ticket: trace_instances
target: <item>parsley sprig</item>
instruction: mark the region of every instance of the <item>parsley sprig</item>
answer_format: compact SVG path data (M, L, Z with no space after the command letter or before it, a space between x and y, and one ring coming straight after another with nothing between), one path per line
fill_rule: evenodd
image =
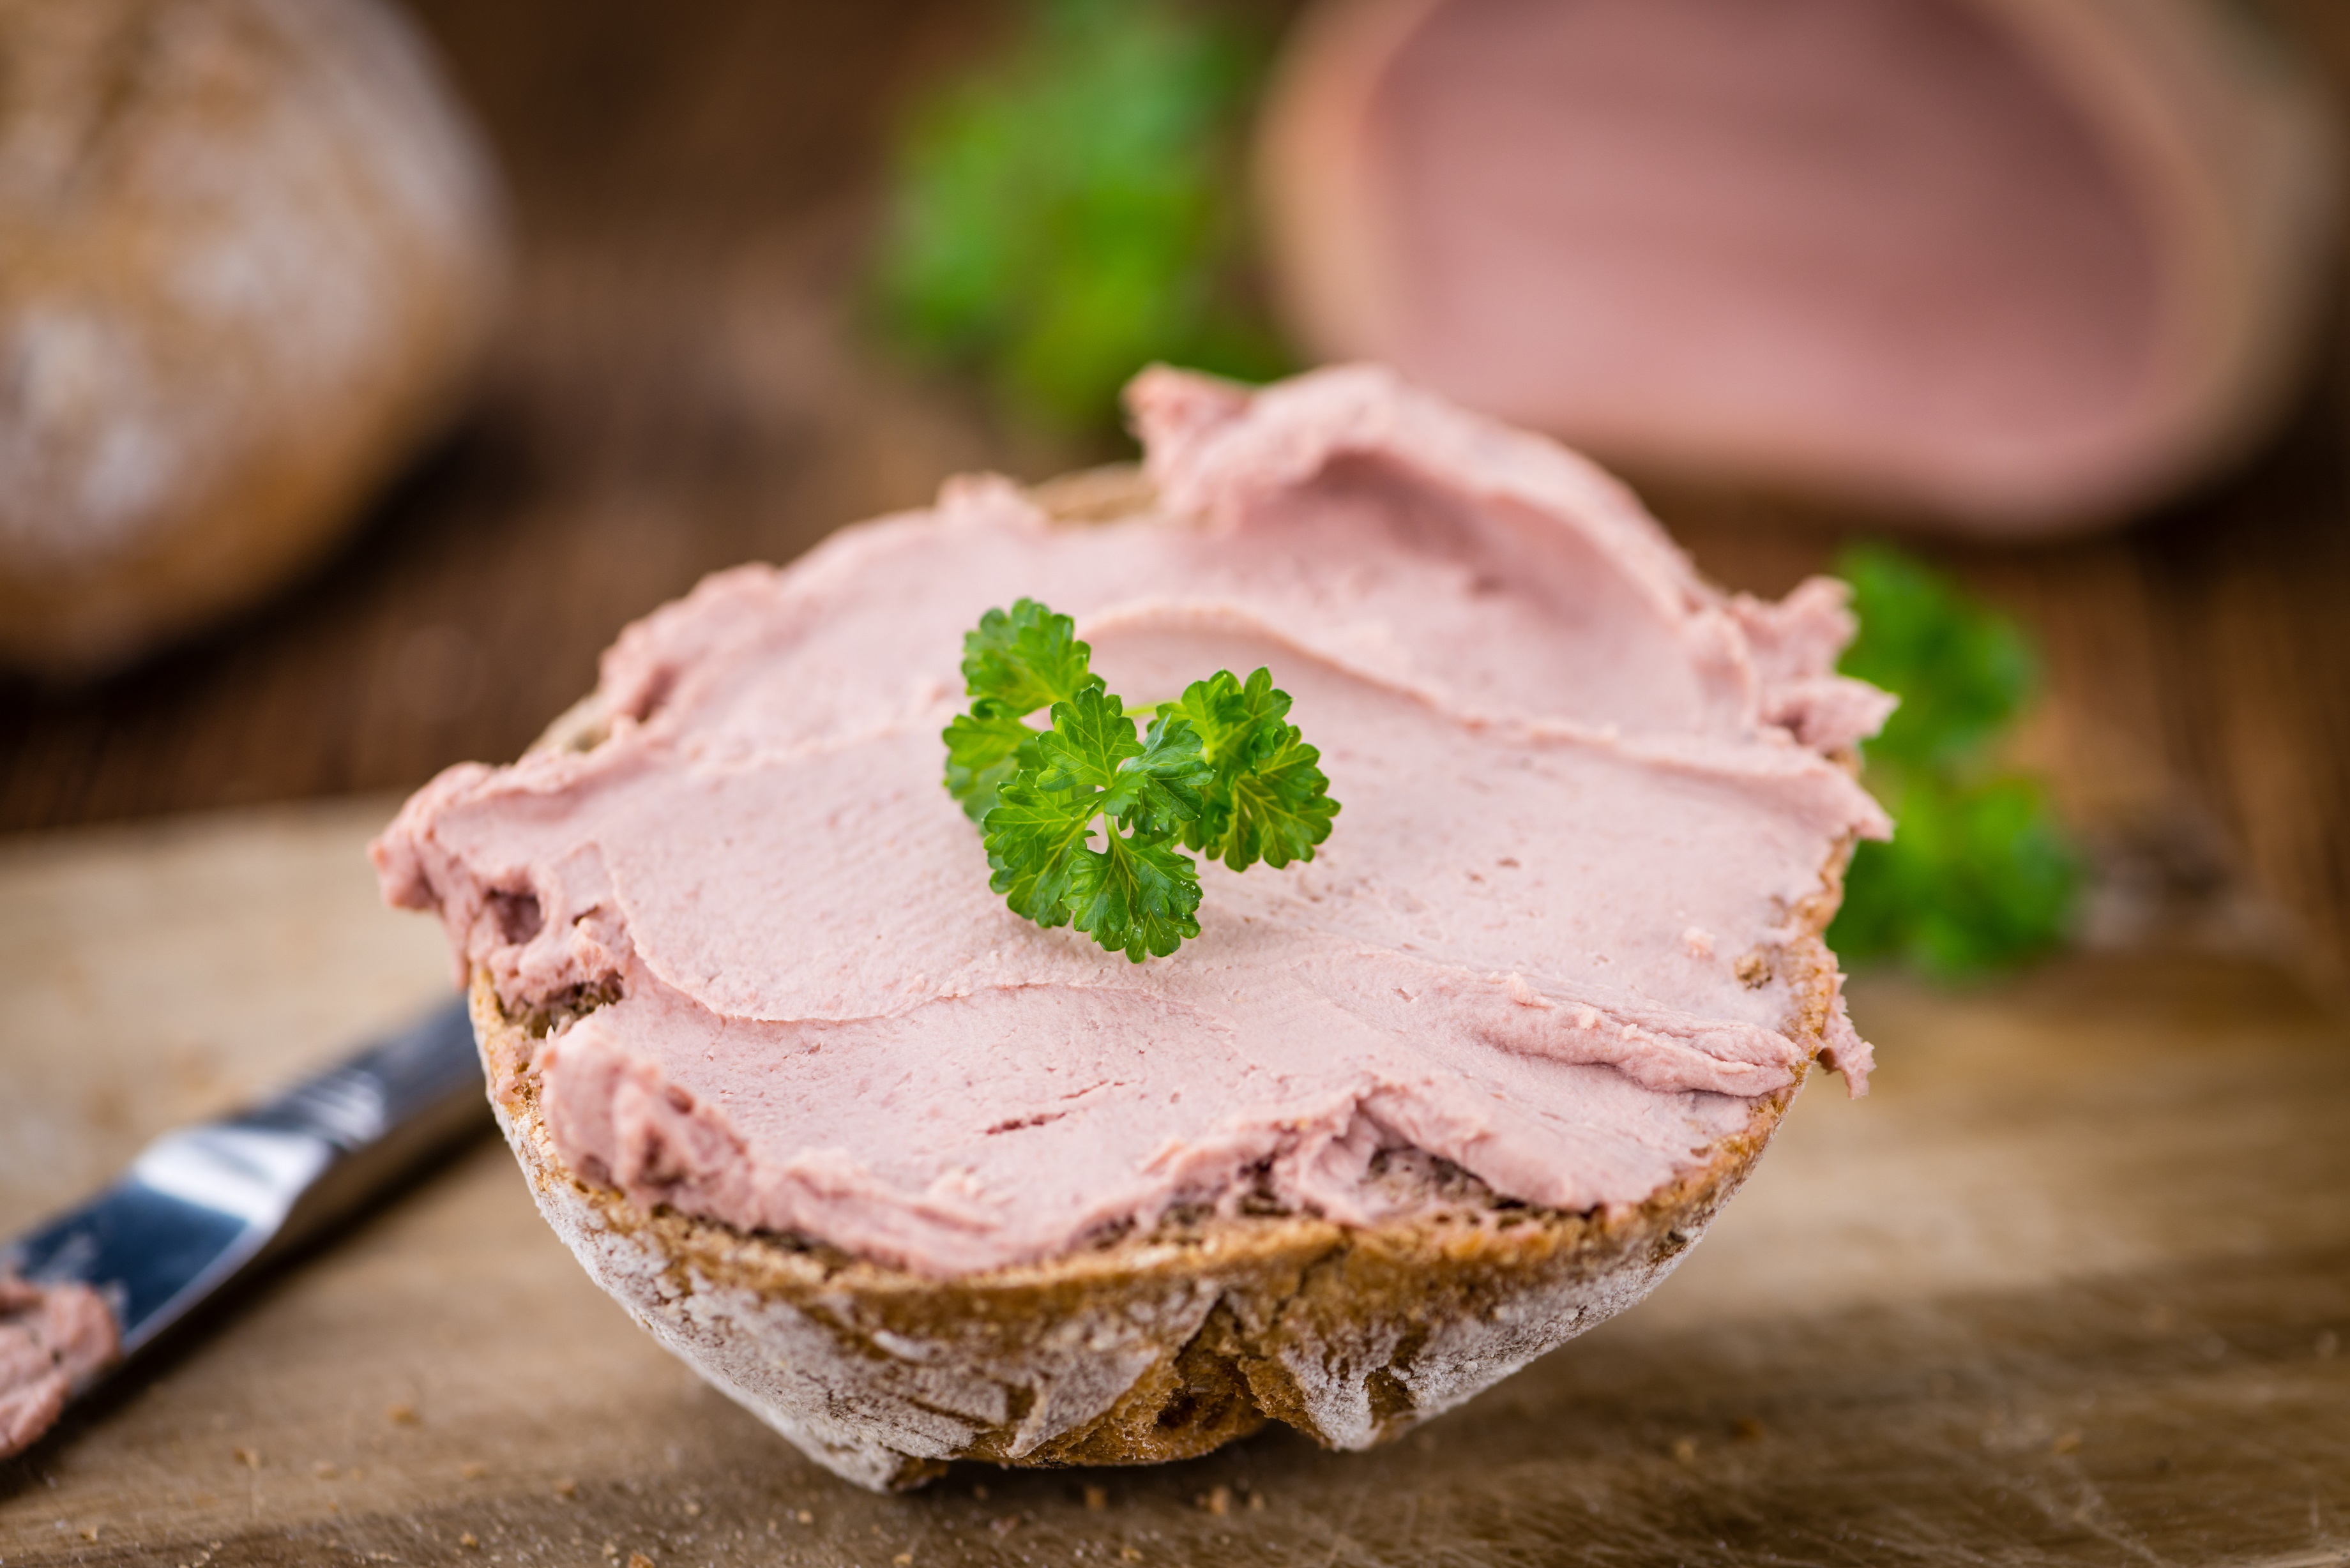
M1050 929L1068 923L1133 961L1170 953L1200 929L1196 915L1201 894L1195 863L1177 846L1201 852L1239 872L1260 861L1277 868L1313 857L1338 811L1315 749L1287 720L1291 700L1261 667L1243 681L1226 670L1190 685L1178 699L1131 713L1089 669L1090 648L1075 638L1072 619L1024 597L1008 610L990 609L965 639L963 670L971 706L945 728L947 788L983 828L993 888L1015 913ZM1039 732L1024 721L1047 709L1050 727Z

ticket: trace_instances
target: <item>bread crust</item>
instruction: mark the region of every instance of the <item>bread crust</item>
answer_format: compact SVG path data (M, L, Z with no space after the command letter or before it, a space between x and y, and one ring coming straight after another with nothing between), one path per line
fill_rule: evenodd
M0 274L0 351L12 368L0 390L0 663L65 680L99 674L259 597L319 559L380 483L453 413L487 346L507 265L500 203L487 154L400 9L372 0L82 0L72 5L1 3L0 218L9 258Z
M1746 1178L1802 1083L1757 1099L1744 1129L1711 1147L1709 1160L1629 1210L1577 1214L1474 1199L1407 1220L1357 1230L1305 1214L1207 1214L1039 1262L940 1281L849 1256L797 1237L747 1232L662 1206L649 1211L567 1168L544 1123L529 1061L548 1020L511 1016L484 971L473 981L472 1012L498 1119L546 1218L584 1266L654 1337L811 1457L847 1480L881 1490L920 1485L959 1458L1024 1466L1149 1463L1194 1457L1280 1419L1332 1449L1366 1449L1465 1399L1641 1298L1668 1274Z
M1744 1128L1710 1147L1704 1162L1631 1208L1578 1213L1534 1208L1495 1196L1465 1176L1457 1193L1409 1218L1357 1229L1303 1213L1191 1214L1045 1261L942 1281L895 1269L799 1237L746 1231L662 1206L648 1210L567 1167L544 1121L531 1062L536 1044L572 1015L510 1012L485 970L474 972L470 1003L496 1116L548 1221L588 1272L647 1331L717 1387L837 1475L877 1490L918 1487L960 1459L1029 1467L1153 1463L1200 1456L1277 1419L1336 1449L1367 1449L1462 1401L1642 1298L1672 1270L1748 1175L1804 1079L1755 1100ZM1839 903L1847 844L1825 867L1819 891L1789 914L1798 937L1756 959L1787 980L1796 1004L1785 1028L1814 1059L1824 1044L1837 988L1836 962L1819 937ZM1056 519L1087 524L1147 508L1149 486L1123 466L1065 477L1031 493ZM588 750L604 738L607 718L592 696L563 714L533 748Z

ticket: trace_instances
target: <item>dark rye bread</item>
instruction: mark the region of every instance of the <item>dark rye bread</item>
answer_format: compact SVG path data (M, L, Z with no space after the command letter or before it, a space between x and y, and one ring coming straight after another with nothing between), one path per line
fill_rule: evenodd
M1712 1146L1706 1161L1625 1213L1570 1213L1520 1205L1442 1161L1392 1156L1379 1179L1417 1187L1430 1199L1411 1219L1356 1230L1297 1212L1177 1213L1146 1233L1126 1232L1050 1261L941 1281L876 1264L798 1236L749 1232L660 1207L649 1211L566 1167L543 1121L530 1063L535 1044L568 1015L510 1012L484 971L473 981L472 1010L498 1117L546 1218L592 1275L658 1340L837 1474L874 1489L918 1486L960 1458L1024 1466L1150 1463L1197 1456L1279 1419L1334 1449L1364 1449L1389 1439L1641 1299L1673 1266L1745 1179L1802 1083L1755 1100L1744 1130ZM1787 1031L1817 1055L1835 994L1835 960L1818 938L1840 899L1844 848L1796 915L1800 938L1747 959L1755 981L1783 976L1798 1002ZM1149 500L1128 470L1065 480L1036 493L1054 514L1076 523L1120 515ZM590 700L566 714L538 744L585 750L601 740L605 723Z

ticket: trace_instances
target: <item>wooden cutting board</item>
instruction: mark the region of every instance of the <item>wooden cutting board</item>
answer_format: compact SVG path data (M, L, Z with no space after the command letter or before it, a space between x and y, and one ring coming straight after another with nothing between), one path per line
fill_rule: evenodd
M505 1152L487 1137L343 1240L219 1314L162 1366L118 1387L0 1476L0 1563L574 1563L885 1565L1037 1563L1409 1564L1662 1563L2350 1565L2350 1027L2256 962L2176 956L2078 958L2001 988L1950 995L1887 980L1856 984L1855 1012L1883 1063L1875 1094L1855 1104L1816 1081L1755 1178L1681 1271L1648 1303L1387 1450L1335 1456L1277 1430L1202 1460L1150 1470L1014 1473L968 1466L921 1494L875 1498L822 1473L659 1350L590 1284L539 1220ZM432 923L380 910L360 847L391 803L369 801L0 845L0 1235L101 1183L153 1132L259 1090L446 992L448 963Z

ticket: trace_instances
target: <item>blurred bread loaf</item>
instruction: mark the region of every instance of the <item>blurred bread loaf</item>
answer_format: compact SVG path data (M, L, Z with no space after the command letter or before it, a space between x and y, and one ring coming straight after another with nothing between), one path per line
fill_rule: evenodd
M63 677L99 672L263 596L320 555L376 485L448 414L485 340L503 269L496 193L486 159L408 24L376 0L0 0L0 663Z

